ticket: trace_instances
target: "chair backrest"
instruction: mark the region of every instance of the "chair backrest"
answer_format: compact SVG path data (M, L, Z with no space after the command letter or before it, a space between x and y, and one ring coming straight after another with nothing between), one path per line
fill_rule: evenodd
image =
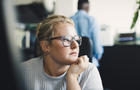
M82 37L82 43L80 47L80 49L79 56L86 55L90 58L89 59L90 63L92 60L92 49L90 39L87 37Z

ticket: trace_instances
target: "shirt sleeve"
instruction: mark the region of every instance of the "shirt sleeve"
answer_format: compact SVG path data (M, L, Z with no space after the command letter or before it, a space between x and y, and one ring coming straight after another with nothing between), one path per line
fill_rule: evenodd
M92 64L91 63L87 71L85 72L84 73L81 80L82 80L81 84L82 86L81 85L82 90L103 90L103 88L101 78L97 68L95 68L97 67Z

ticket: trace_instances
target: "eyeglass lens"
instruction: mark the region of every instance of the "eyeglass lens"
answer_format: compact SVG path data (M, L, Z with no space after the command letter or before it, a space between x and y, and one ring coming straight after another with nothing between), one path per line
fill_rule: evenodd
M77 41L77 42L80 47L81 43L81 37L77 36L73 37L69 36L64 36L62 42L63 40L63 45L66 46L66 47L71 45L74 40Z

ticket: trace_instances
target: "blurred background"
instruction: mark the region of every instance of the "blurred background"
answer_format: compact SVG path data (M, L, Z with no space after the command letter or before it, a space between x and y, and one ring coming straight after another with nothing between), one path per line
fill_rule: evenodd
M103 84L105 90L140 90L139 81L140 83L140 54L139 56L140 50L140 18L137 19L137 22L134 28L130 29L136 9L138 8L138 4L136 2L139 0L89 0L90 4L90 8L89 15L94 16L98 22L100 26L101 30L101 42L104 47L104 53L102 58L100 61L100 65L99 69L101 76ZM12 0L12 1L14 8L15 15L14 17L16 18L15 23L14 35L13 36L17 38L13 42L16 43L16 47L19 49L21 54L20 61L25 61L36 56L35 45L35 35L37 24L42 20L49 15L54 14L59 14L64 15L70 17L77 11L77 4L78 0Z

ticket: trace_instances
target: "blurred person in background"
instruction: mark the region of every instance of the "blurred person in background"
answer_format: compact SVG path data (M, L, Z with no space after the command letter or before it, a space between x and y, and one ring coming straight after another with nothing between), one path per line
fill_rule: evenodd
M86 55L78 57L79 51L79 47L81 44L81 37L77 35L77 33L75 29L74 22L69 18L64 16L58 15L52 15L47 18L41 22L38 26L36 34L38 42L40 43L40 47L42 51L42 55L36 58L33 58L23 63L25 76L25 79L27 90L103 90L102 82L98 70L94 64L90 63L89 64L88 58Z
M92 59L92 63L94 63L98 68L99 66L99 61L102 57L103 52L104 52L102 44L101 46L100 33L100 28L97 23L94 17L88 15L89 9L89 1L87 0L79 0L78 3L78 10L75 14L75 15L71 17L75 23L75 25L78 35L88 37L90 39L91 43L93 56Z

